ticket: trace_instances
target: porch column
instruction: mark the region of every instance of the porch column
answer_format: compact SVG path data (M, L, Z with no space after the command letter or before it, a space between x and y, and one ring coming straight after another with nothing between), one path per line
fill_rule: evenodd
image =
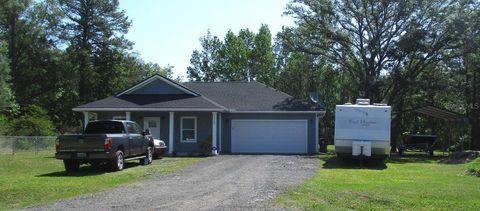
M125 116L127 121L130 121L131 119L131 112L126 112L126 116Z
M319 118L317 113L315 113L315 134L316 152L314 153L319 153L319 127L318 122L319 124Z
M218 155L217 150L217 112L212 112L212 155Z
M89 121L89 112L83 112L84 114L84 126L83 124L84 128L85 129Z
M169 112L169 137L168 153L171 154L173 153L174 145L174 112Z
M218 142L218 151L221 155L222 151L222 113L219 113L219 119L218 126L219 130L218 135L219 133Z

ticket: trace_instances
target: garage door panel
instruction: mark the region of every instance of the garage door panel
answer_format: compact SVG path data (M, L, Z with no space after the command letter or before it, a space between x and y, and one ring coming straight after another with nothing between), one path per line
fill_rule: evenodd
M289 153L293 154L298 153L307 153L307 120L232 120L232 153Z

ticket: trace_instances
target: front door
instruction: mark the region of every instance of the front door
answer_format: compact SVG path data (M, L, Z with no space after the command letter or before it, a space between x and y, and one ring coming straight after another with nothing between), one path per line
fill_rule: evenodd
M154 139L160 139L160 117L145 117L144 120L144 130L148 130L147 129L151 132L150 133Z

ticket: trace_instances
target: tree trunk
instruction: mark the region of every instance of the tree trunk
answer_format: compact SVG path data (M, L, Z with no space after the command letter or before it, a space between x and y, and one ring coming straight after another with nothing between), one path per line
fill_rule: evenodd
M397 152L398 142L399 141L401 137L402 127L402 122L404 102L403 98L402 96L399 100L398 104L395 106L395 110L396 114L392 121L391 130L391 152Z
M471 141L472 141L471 145L471 149L474 150L480 150L480 126L478 118L478 114L477 117L477 119L472 121L471 128Z
M398 76L398 72L394 74L395 81L393 86L392 93L388 99L388 105L392 105L392 111L395 115L392 120L391 127L391 152L397 152L397 148L398 146L397 141L401 139L402 125L402 121L404 106L404 96L406 92L406 86L402 79Z
M17 39L17 28L16 30L18 19L18 14L15 10L10 13L9 22L9 46L10 66L11 70L10 73L12 76L12 80L13 80L17 79L18 71L17 73L18 65L18 57L16 41ZM14 87L16 85L15 81L14 83Z
M477 87L477 75L475 70L473 70L472 83L472 95L471 116L471 146L473 150L480 150L480 123L479 125L480 117L480 109L478 104Z

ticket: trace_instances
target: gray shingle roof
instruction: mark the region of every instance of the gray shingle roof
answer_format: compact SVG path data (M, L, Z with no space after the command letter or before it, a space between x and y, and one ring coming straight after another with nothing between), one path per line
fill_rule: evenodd
M287 94L269 87L259 82L251 81L253 82L188 82L176 85L192 90L201 96L195 96L191 94L174 94L170 95L142 94L126 94L110 97L79 106L73 110L118 108L141 109L191 109L237 111L323 111L322 107L307 100L302 100L296 99Z
M296 99L289 95L280 91L276 90L256 81L250 82L187 82L182 84L213 101L229 109L240 111L318 111L323 109L310 101Z

